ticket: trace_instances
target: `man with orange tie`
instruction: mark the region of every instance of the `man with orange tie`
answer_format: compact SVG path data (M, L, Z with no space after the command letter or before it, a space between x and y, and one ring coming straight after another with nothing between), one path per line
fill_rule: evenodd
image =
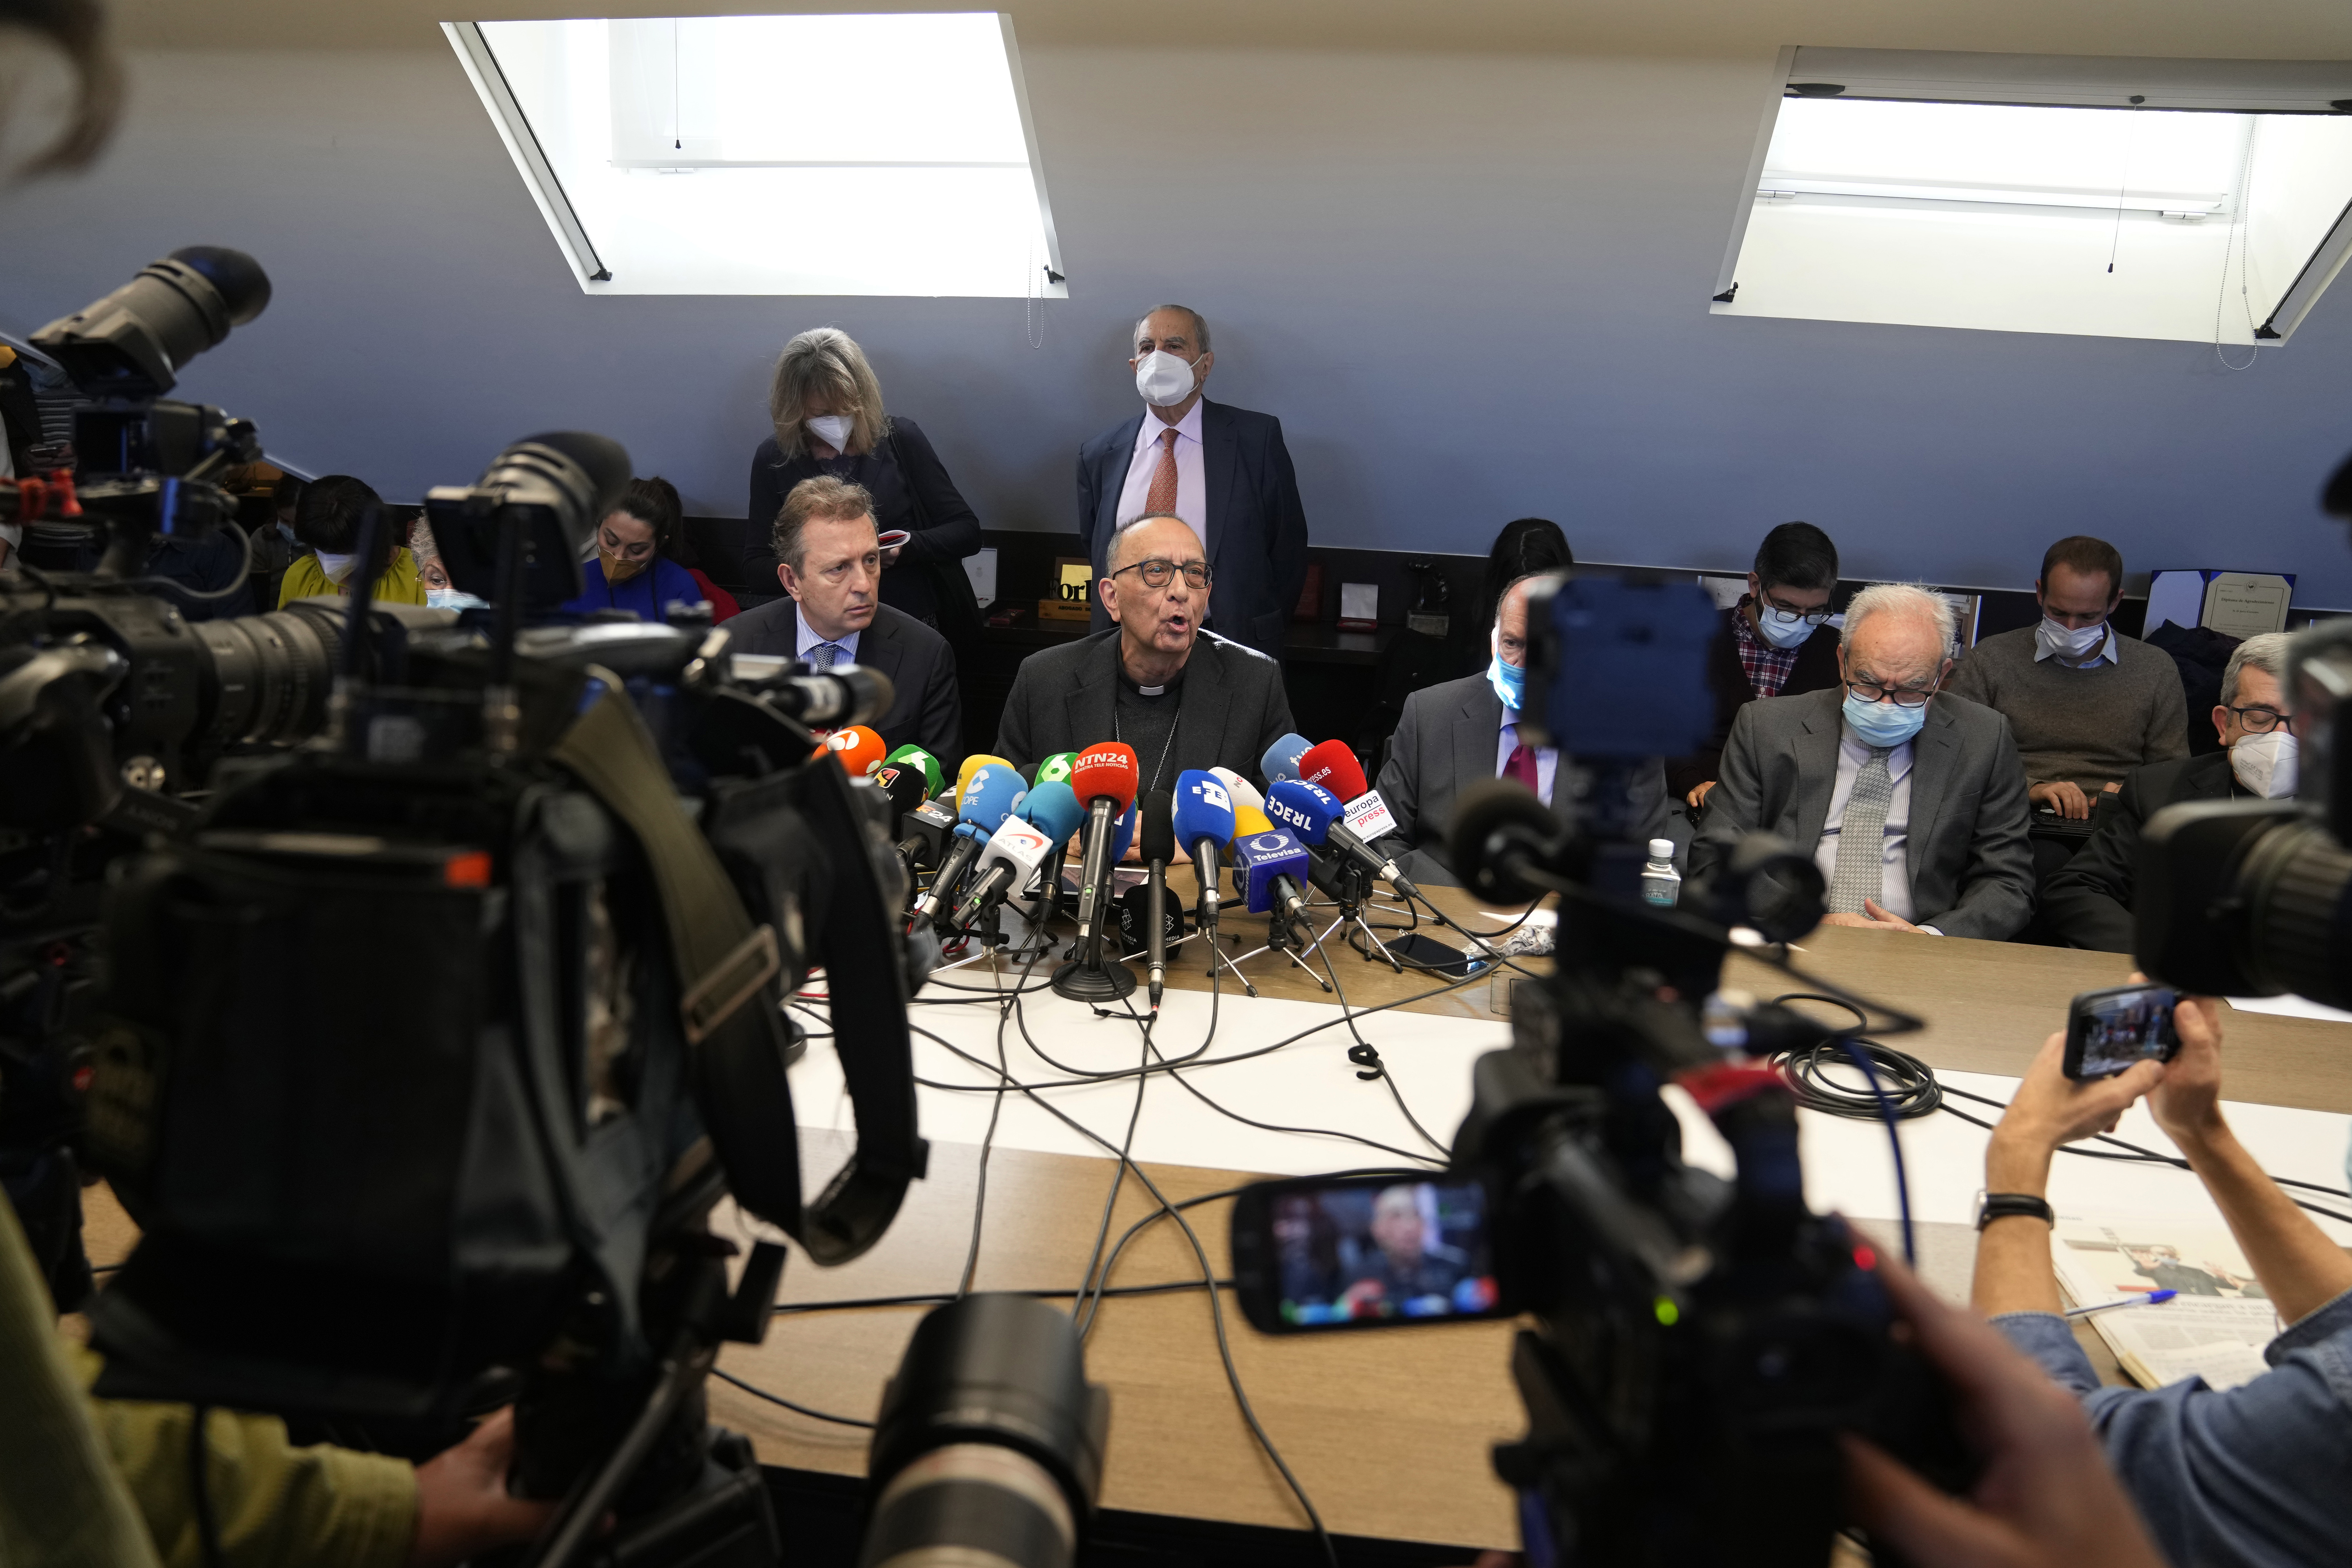
M1423 689L1408 696L1376 788L1397 823L1395 841L1383 841L1391 851L1412 851L1405 868L1417 881L1454 882L1445 842L1457 797L1471 782L1496 777L1517 779L1546 803L1555 805L1559 752L1523 738L1519 724L1525 678L1528 593L1541 574L1517 578L1502 593L1490 636L1491 663L1485 672ZM1654 763L1640 772L1629 802L1642 839L1664 836L1668 808L1663 763Z
M1077 465L1078 528L1099 580L1110 541L1119 529L1146 516L1175 516L1193 528L1215 580L1205 628L1280 659L1284 629L1305 580L1307 531L1292 463L1276 417L1207 401L1202 392L1214 361L1206 320L1188 307L1164 304L1147 312L1135 325L1129 369L1147 408L1082 446ZM1091 629L1098 633L1110 626L1110 616L1097 597Z

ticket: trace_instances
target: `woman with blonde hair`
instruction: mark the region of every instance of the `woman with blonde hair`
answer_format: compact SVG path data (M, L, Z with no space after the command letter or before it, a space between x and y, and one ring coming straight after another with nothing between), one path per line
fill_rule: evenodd
M927 437L910 420L887 413L878 381L856 340L838 329L820 328L800 333L785 346L775 366L769 398L774 434L761 444L751 467L743 580L752 591L772 596L780 566L770 547L771 531L786 496L803 480L824 476L861 486L874 496L877 529L886 536L903 530L907 538L884 550L880 601L958 639L978 631L977 606L960 562L982 546L980 521L958 491Z

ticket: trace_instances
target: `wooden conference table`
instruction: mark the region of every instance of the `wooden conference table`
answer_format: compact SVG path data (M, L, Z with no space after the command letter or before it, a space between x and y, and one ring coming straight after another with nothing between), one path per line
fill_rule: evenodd
M1267 1338L1249 1330L1227 1298L1227 1327L1234 1360L1256 1412L1335 1534L1471 1546L1514 1545L1512 1500L1490 1471L1490 1446L1524 1432L1523 1412L1507 1371L1509 1324ZM1088 1376L1110 1388L1112 1414L1101 1504L1108 1509L1296 1530L1304 1519L1238 1414L1226 1383L1202 1291L1107 1300L1087 1343ZM1925 1017L1928 1027L1895 1041L1936 1068L2018 1075L2078 991L2123 982L2132 966L2123 956L1824 926L1800 944L1799 967ZM1072 1289L1086 1267L1113 1166L1105 1159L999 1148L989 1162L986 1228L976 1289ZM820 1410L869 1418L924 1307L780 1315L761 1346L729 1346L720 1365L736 1375ZM929 1179L914 1185L891 1230L869 1255L838 1270L788 1266L780 1299L789 1303L951 1291L970 1241L979 1149L934 1143ZM2352 1043L2341 1024L2233 1012L2227 1026L2231 1099L2352 1113ZM751 1435L764 1464L837 1475L863 1474L867 1434L800 1416L714 1381L713 1417ZM1129 1246L1113 1284L1199 1280L1201 1267L1181 1231L1163 1221ZM1360 1009L1429 991L1433 981L1339 954L1349 1002ZM1314 1002L1331 1000L1287 959L1267 953L1245 967L1264 996ZM1247 1178L1229 1170L1147 1165L1171 1201L1230 1188ZM1449 994L1404 1002L1409 1010L1486 1018L1484 980ZM1784 976L1742 955L1727 965L1725 981L1769 997L1795 988ZM1189 1211L1217 1274L1228 1272L1224 1203ZM1454 918L1477 930L1497 925L1461 889L1425 889ZM1921 1261L1934 1281L1937 1250L1964 1276L1969 1236L1949 1225ZM1249 1003L1227 979L1222 1039L1246 1039ZM1157 1207L1131 1178L1122 1188L1112 1234ZM1206 988L1201 957L1183 956L1170 985ZM1171 877L1190 904L1189 871Z

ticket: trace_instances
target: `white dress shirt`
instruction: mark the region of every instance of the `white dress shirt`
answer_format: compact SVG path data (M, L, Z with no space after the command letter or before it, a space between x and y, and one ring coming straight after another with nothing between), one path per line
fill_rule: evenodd
M1173 513L1190 526L1202 541L1203 559L1207 559L1206 492L1202 430L1202 403L1198 401L1172 428L1178 433L1174 454L1177 474L1177 497ZM1160 464L1162 432L1170 428L1154 411L1147 409L1138 436L1114 520L1121 527L1146 514L1151 482Z
M1497 778L1503 777L1511 755L1519 743L1517 737L1518 710L1505 708L1499 732L1495 773ZM1546 805L1552 802L1559 756L1558 748L1546 747L1536 748L1538 777L1537 793Z
M796 608L795 622L797 632L796 656L803 660L807 659L812 649L829 642L842 651L835 664L855 663L861 632L854 630L838 638L828 639L816 632L811 626L803 612Z
M1909 922L1914 915L1907 856L1907 823L1911 794L1910 780L1915 747L1908 740L1892 749L1885 759L1893 787L1883 834L1884 851L1881 893L1875 902L1889 914ZM1833 789L1822 836L1813 857L1826 883L1834 881L1843 817L1860 769L1873 749L1842 721L1838 762Z

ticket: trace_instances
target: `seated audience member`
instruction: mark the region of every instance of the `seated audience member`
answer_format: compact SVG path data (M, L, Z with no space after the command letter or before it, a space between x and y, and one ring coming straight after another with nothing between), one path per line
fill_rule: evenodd
M368 510L383 508L380 497L366 483L349 476L331 474L303 486L296 504L294 525L297 539L312 552L294 559L283 573L278 591L278 605L310 597L350 595L350 578L359 563L361 523ZM426 603L415 557L409 549L395 542L372 591L377 602ZM387 512L379 526L396 527Z
M2221 1111L2221 1012L2214 999L2182 998L2175 1015L2181 1048L2171 1063L2143 1062L2116 1076L2075 1082L2063 1075L2063 1033L2047 1039L1990 1139L1974 1279L1974 1306L2082 1404L2158 1546L2170 1562L2205 1568L2273 1568L2343 1561L2352 1528L2352 1260L2279 1188L2234 1134ZM2053 1267L2045 1189L2058 1146L2104 1130L2143 1094L2155 1121L2185 1157L2226 1221L2285 1328L2263 1351L2270 1370L2231 1389L2215 1390L2195 1376L2152 1390L2103 1385L2065 1321ZM2151 1278L2198 1290L2179 1260L2153 1256Z
M1376 786L1397 825L1396 833L1424 872L1434 867L1442 883L1453 881L1445 840L1460 792L1476 780L1516 778L1548 804L1554 804L1558 750L1524 742L1518 733L1527 652L1528 591L1541 577L1524 577L1507 585L1490 634L1490 665L1479 674L1424 688L1409 695ZM1640 777L1629 803L1644 839L1664 834L1668 810L1663 768L1654 765Z
M2180 801L2282 798L2293 795L2297 782L2298 735L2285 710L2284 680L2289 636L2280 632L2250 637L2233 651L2223 674L2220 704L2210 711L2223 750L2150 765L2127 774L2115 801L2084 846L2048 878L2040 900L2040 926L2071 946L2117 952L2134 951L2133 901L2144 823L2159 810Z
M1738 711L1725 748L1717 785L1689 856L1692 874L1712 868L1746 833L1769 831L1811 852L1828 885L1828 923L2004 940L2024 925L2032 906L2024 776L2006 719L1990 708L1937 691L1949 667L1955 615L1947 601L1916 586L1880 584L1861 591L1846 610L1839 656L1842 687L1748 704Z
M730 652L803 658L821 667L856 663L887 675L895 689L891 707L871 725L892 747L911 742L951 763L961 755L961 716L954 655L942 635L922 622L881 601L883 568L871 495L860 486L824 475L797 484L785 499L768 538L784 596L742 612L728 623Z
M1172 790L1180 773L1222 766L1255 779L1266 747L1294 728L1279 666L1265 653L1199 627L1209 602L1213 575L1198 534L1181 517L1153 514L1127 526L1111 540L1097 591L1115 628L1032 655L1021 664L1004 710L994 751L1024 770L1048 756L1114 740L1131 746L1139 758L1141 790Z
M1354 1316L1424 1316L1454 1310L1455 1291L1470 1275L1470 1260L1463 1251L1444 1242L1422 1211L1419 1187L1402 1184L1383 1188L1375 1197L1370 1225L1371 1247L1360 1259L1342 1300Z
M706 601L702 589L691 574L667 553L680 523L674 507L664 507L657 494L633 478L619 505L601 521L594 537L595 557L583 566L583 592L562 607L575 615L612 610L625 611L645 622L662 623L671 603L698 604Z
M1723 612L1723 624L1709 650L1707 674L1716 704L1716 730L1707 747L1667 764L1667 790L1693 809L1700 807L1717 778L1722 749L1738 709L1750 701L1836 687L1838 631L1827 624L1839 571L1836 548L1825 532L1807 522L1780 524L1767 534L1754 559L1747 591L1736 606Z
M2122 595L2123 558L2111 544L2087 536L2072 536L2049 547L2035 587L2042 615L2034 626L1988 636L1969 651L1950 677L1949 692L1995 709L2008 718L2025 768L2031 801L2065 819L2087 820L2099 795L2119 789L2121 779L2134 768L2185 757L2188 751L2185 704L2179 669L2170 656L2116 632L2107 622Z
M712 608L713 624L725 622L740 612L737 601L699 569L685 528L681 500L675 486L657 475L650 479L632 478L616 510L653 525L662 556L686 570Z

